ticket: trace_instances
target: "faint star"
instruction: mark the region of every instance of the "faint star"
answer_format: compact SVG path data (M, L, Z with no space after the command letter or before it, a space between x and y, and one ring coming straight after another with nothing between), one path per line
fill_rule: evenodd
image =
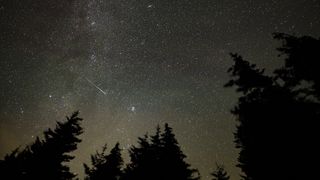
M135 106L131 106L133 107L130 107L130 111L135 112L136 109Z

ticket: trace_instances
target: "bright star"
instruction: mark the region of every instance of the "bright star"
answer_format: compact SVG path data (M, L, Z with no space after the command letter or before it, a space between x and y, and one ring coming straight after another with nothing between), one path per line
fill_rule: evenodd
M135 112L136 109L135 106L133 106L129 109L133 112Z

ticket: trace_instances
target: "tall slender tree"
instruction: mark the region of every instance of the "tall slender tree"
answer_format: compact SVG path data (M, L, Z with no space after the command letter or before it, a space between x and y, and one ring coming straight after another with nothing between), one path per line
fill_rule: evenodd
M180 147L171 127L166 123L164 128L164 132L161 135L161 139L163 146L163 160L164 160L163 164L166 169L168 173L166 178L164 179L177 179L181 180L192 179L197 179L201 177L197 176L199 177L194 177L193 175L199 172L195 169L191 169L189 164L185 162L186 155L183 153Z

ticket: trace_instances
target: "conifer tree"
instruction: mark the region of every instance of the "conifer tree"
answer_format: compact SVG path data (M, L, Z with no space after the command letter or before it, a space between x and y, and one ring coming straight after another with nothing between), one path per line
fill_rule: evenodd
M106 144L103 148L101 153L97 152L96 154L91 156L91 161L92 165L91 169L88 165L84 164L86 176L85 180L101 180L105 179L112 180L119 180L122 174L122 170L123 160L121 156L121 150L118 142L110 152L110 154L106 154L107 147Z
M313 161L312 157L316 156L315 145L318 129L316 123L320 118L319 88L320 84L319 62L320 40L309 37L296 37L284 34L274 34L275 38L282 41L282 46L278 49L282 55L286 56L284 66L276 69L272 75L265 75L264 70L259 68L247 61L243 60L241 56L235 54L231 54L234 64L229 70L232 79L225 86L235 86L237 91L241 94L236 105L232 111L239 123L235 135L235 139L236 147L240 149L238 160L238 167L242 169L244 179L249 180L286 179L309 179L306 177L312 177L311 173L304 174L300 172L317 172L314 170L308 170L306 165Z
M145 135L143 138L139 138L138 145L131 148L129 152L131 160L131 164L130 162L125 170L124 179L138 179L142 180L146 179L161 180L188 180L199 179L199 177L194 175L194 174L199 172L195 169L191 169L189 164L184 161L186 157L181 150L179 145L172 130L172 128L165 124L164 132L161 132L160 127L157 127L155 135L149 136Z
M189 164L185 162L186 155L183 153L180 147L171 127L166 123L164 129L164 131L161 135L161 139L163 146L163 160L164 160L163 164L166 169L168 173L167 175L169 175L164 179L177 179L181 180L188 179L197 179L200 177L194 177L193 174L199 172L195 169L191 169Z
M73 179L76 175L70 171L70 168L65 164L75 157L69 154L69 153L77 149L77 144L82 141L77 137L82 133L82 128L80 125L81 118L78 117L79 112L75 112L69 117L67 117L67 121L63 122L58 122L54 130L50 129L44 131L44 138L42 141L38 136L35 141L35 142L21 150L17 149L12 152L12 153L5 156L4 160L1 160L0 165L1 172L7 179L32 179L39 180L37 179L58 180L66 180Z

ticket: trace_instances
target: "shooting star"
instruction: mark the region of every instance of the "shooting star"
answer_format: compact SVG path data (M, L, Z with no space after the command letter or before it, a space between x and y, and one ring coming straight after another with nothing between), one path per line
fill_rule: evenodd
M85 78L88 82L96 88L102 93L105 95L106 95L106 92L104 91L100 88L87 78Z

